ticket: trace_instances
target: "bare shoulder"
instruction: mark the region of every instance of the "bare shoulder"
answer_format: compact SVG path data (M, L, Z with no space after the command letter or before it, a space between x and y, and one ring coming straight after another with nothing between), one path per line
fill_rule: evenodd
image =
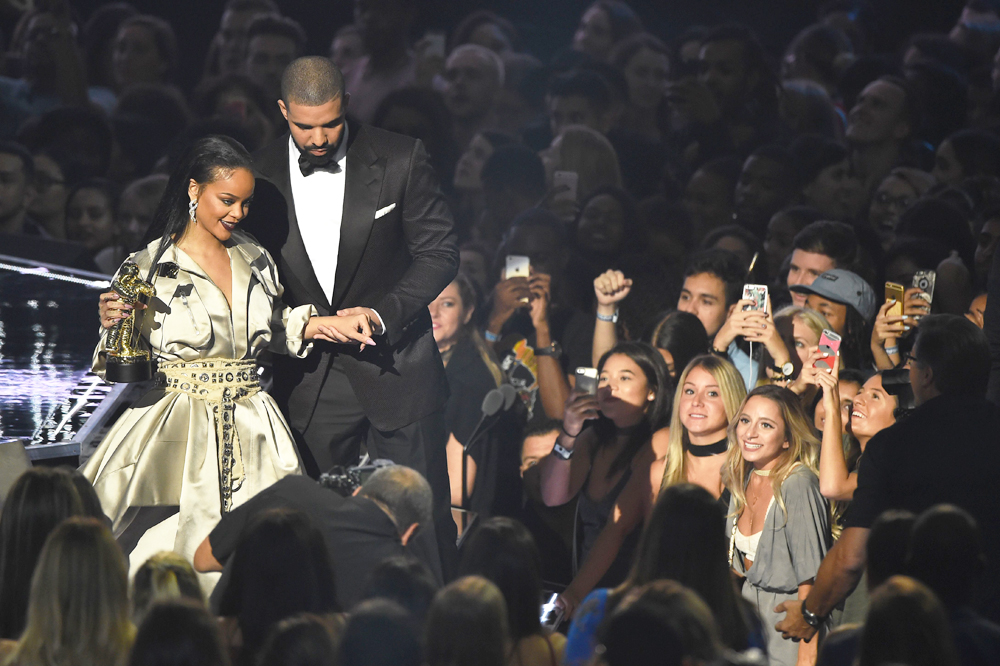
M660 429L654 432L651 439L652 444L652 448L655 453L657 458L665 458L669 448L670 430L669 426Z

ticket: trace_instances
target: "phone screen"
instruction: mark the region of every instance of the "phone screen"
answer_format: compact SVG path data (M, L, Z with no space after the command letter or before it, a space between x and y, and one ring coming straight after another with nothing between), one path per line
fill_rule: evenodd
M743 288L743 299L753 301L753 303L745 308L746 310L761 311L766 311L767 306L768 288L766 285L754 284L745 284Z
M562 622L564 615L564 609L555 602L559 597L558 593L552 593L548 595L547 600L541 604L540 611L540 622L542 626L551 631L555 631Z

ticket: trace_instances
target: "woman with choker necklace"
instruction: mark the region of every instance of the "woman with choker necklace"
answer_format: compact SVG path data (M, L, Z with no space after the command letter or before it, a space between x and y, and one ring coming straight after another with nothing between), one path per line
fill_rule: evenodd
M729 444L725 433L745 394L742 377L729 361L713 355L699 355L692 360L680 375L673 403L665 456L652 462L643 470L636 470L617 499L611 512L612 519L604 528L574 579L560 597L568 613L596 586L619 555L626 539L637 537L639 525L650 516L658 494L664 488L679 483L693 483L707 489L717 500L726 489L721 478Z
M770 385L756 388L748 394L727 432L731 443L724 475L731 495L727 532L730 536L730 564L734 572L743 579L742 595L755 606L765 628L769 663L778 666L815 663L818 638L797 643L783 638L773 627L782 618L773 609L785 601L806 599L821 562L832 542L829 504L820 492L816 467L819 444L797 396L787 389Z
M655 457L654 449L665 444L673 391L664 359L651 345L639 342L621 342L600 358L597 396L575 391L568 400L563 422L563 429L552 452L539 462L542 497L547 506L562 505L578 496L575 549L577 562L584 562L613 512L613 508L622 490L635 476L644 474ZM613 553L592 585L605 575L608 584L619 584L626 575L635 543L631 542Z

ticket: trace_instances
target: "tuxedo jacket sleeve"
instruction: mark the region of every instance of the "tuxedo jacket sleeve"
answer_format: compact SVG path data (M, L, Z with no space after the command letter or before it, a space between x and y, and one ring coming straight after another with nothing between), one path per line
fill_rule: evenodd
M355 346L318 343L320 352L301 363L276 358L276 363L289 364L298 371L284 379L275 367L275 381L310 382L309 374L324 375L328 362L340 363L369 419L380 430L394 429L410 423L442 407L447 396L447 383L432 335L428 304L456 277L459 259L452 218L421 141L351 122L345 164L345 194L333 302L329 300L317 281L298 229L289 175L287 134L255 155L257 179L253 204L244 225L276 257L288 305L313 303L321 315L335 314L338 309L360 306L375 308L383 320L387 333L360 353ZM276 385L276 398L282 389Z

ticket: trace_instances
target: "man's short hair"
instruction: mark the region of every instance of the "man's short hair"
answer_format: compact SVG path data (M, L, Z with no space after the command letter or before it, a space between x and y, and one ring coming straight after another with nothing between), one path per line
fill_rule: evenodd
M695 254L688 263L684 275L684 279L699 274L710 274L724 282L725 288L726 307L738 302L742 295L742 288L747 276L747 268L742 265L738 256L732 252L724 249L713 248Z
M0 154L6 154L15 156L20 159L25 177L26 181L31 181L34 177L34 163L33 158L29 150L21 144L13 141L0 141Z
M319 106L343 96L344 92L344 78L340 70L327 58L319 56L306 56L295 60L286 68L281 80L281 98L286 104L290 102L307 106Z
M447 60L449 62L455 57L464 53L472 53L489 62L495 75L498 86L503 87L505 79L505 69L504 62L498 54L491 50L477 44L462 44L454 49L449 55Z
M610 85L606 79L595 71L594 70L573 70L555 77L550 83L548 93L550 97L570 97L577 96L585 98L599 114L606 112L610 106L613 97Z
M305 49L307 42L307 37L304 30L298 22L290 18L275 14L261 14L252 19L247 29L247 43L256 36L269 35L284 37L292 41L295 45L297 55L301 54Z
M859 247L856 233L850 225L842 222L822 220L808 225L794 237L793 249L826 256L833 260L836 268L854 270L858 261Z
M415 523L423 527L428 527L432 519L432 492L428 483L420 473L410 468L400 465L393 465L375 471L361 487L359 494L382 504L394 518L398 531L401 535Z
M544 166L541 159L534 151L520 144L510 144L496 147L482 168L481 179L485 186L497 191L502 191L507 188L523 196L540 198L545 195L546 182Z
M986 393L990 373L991 359L988 341L984 331L963 316L947 314L926 315L921 321L915 346L916 363L931 367L933 374L933 384L942 394L963 395L982 397Z

